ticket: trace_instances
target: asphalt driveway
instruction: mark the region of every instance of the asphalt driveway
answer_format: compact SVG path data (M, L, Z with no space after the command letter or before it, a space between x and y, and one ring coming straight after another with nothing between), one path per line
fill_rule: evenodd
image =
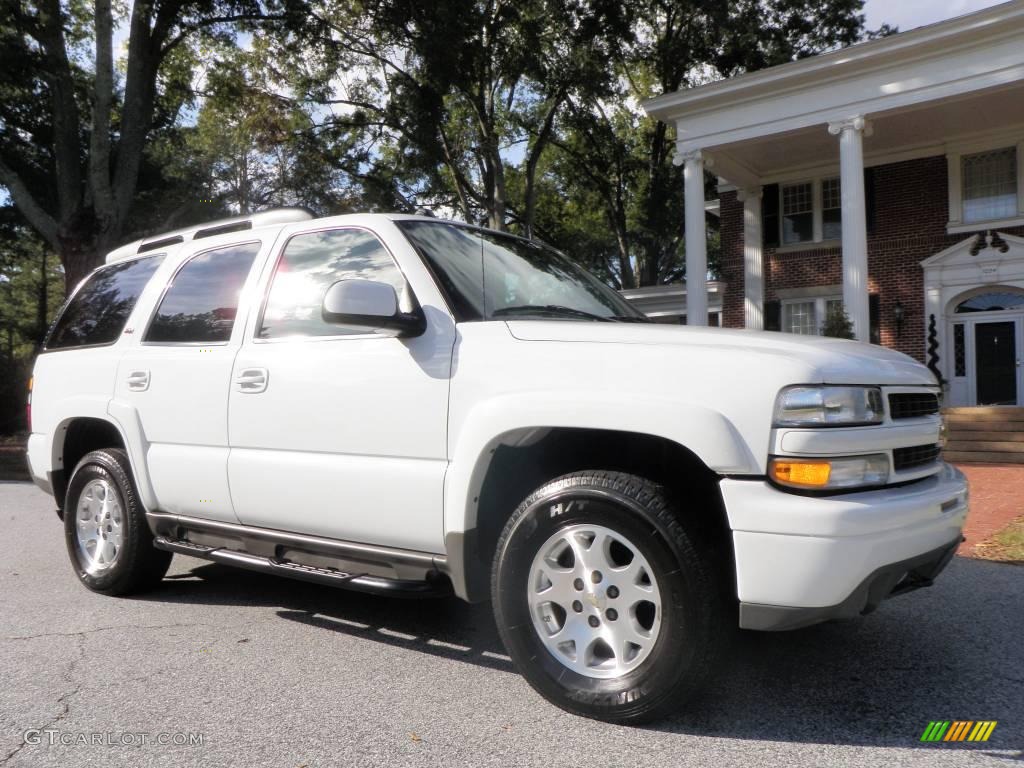
M868 618L776 635L741 633L731 668L704 699L672 720L641 729L613 727L563 714L540 699L513 670L498 640L488 607L456 602L387 600L255 575L177 556L163 589L142 599L99 598L78 585L66 561L61 528L48 497L25 483L0 483L0 681L0 766L136 765L273 766L493 765L540 766L938 766L1019 765L1024 756L1024 568L957 558L935 587L890 601ZM998 720L989 743L922 745L918 740L929 720ZM188 739L198 733L202 744L155 744L154 739ZM24 744L27 729L39 730L38 744Z

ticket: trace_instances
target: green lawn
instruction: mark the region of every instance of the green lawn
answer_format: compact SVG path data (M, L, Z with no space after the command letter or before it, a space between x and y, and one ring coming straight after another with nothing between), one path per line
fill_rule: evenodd
M992 537L975 548L975 556L991 560L1024 564L1024 515L1011 522L1008 526Z

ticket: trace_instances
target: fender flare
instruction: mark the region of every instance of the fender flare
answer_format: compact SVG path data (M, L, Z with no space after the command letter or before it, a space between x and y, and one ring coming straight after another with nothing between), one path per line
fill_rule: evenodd
M135 408L123 405L118 409L114 408L115 401L106 396L77 396L64 399L58 405L50 441L50 469L52 473L63 472L68 475L74 468L65 465L63 455L67 430L71 423L80 419L92 419L105 422L118 432L127 453L140 498L147 509L155 508L156 502L149 479L145 461L146 443Z
M640 402L612 393L599 393L593 396L576 397L561 392L550 395L543 393L522 393L489 399L474 408L458 422L449 437L451 462L445 478L444 497L444 531L448 561L448 570L457 594L467 598L467 574L464 554L475 547L479 496L494 453L499 445L526 445L539 430L562 428L597 429L647 435L668 440L689 450L713 471L722 474L755 474L759 471L753 453L731 421L720 412L700 405L682 404L677 400L647 398Z
M148 471L147 456L149 444L136 408L132 405L116 399L109 399L107 407L108 419L121 432L129 459L140 500L145 510L154 510L158 508L157 500Z

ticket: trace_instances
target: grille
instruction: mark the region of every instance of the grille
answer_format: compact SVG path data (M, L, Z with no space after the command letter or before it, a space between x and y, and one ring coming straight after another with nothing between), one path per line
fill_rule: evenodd
M894 470L898 472L918 468L934 462L939 456L941 449L938 445L925 445L894 449L893 454Z
M932 393L901 393L889 395L890 417L895 420L900 419L913 418L938 413L939 409L938 396Z

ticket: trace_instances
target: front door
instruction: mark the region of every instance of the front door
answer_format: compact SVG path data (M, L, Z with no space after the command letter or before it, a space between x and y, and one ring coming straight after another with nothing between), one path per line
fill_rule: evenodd
M1017 405L1018 400L1017 383L1017 356L1016 321L1003 321L1001 322L980 322L975 325L976 383L977 405Z
M298 230L286 241L271 275L264 306L235 361L228 422L231 448L228 466L231 493L241 523L331 538L423 551L443 552L443 486L446 467L448 391L454 341L454 325L432 322L422 337L398 338L326 322L321 315L322 300L331 283L356 277L391 283L406 310L411 299L402 272L380 240L368 230L352 227L314 231Z

